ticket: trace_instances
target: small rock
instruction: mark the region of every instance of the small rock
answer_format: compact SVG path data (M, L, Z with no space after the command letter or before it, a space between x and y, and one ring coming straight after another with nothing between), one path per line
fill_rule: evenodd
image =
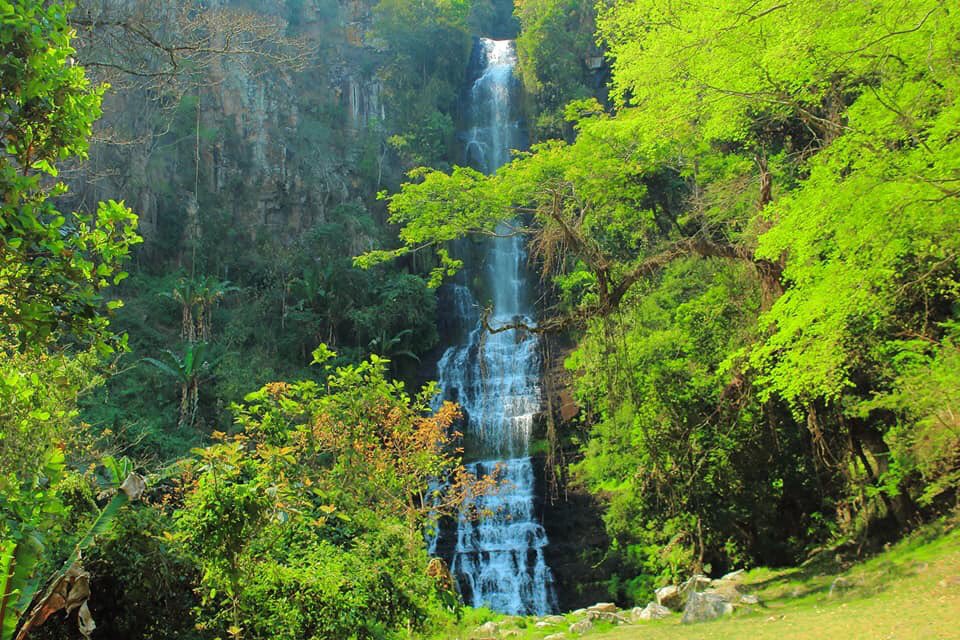
M561 633L556 633L544 637L543 640L565 640L567 634Z
M661 605L675 611L681 610L684 604L684 600L679 588L675 585L668 585L655 591L656 602Z
M565 622L565 618L563 616L555 615L550 615L543 618L543 621L552 624L562 624Z
M581 609L577 609L572 612L572 615L577 616L581 616L587 613L587 609L583 608L579 608Z
M592 630L594 626L592 622L588 620L584 620L571 624L569 628L570 633L575 634L584 634Z
M616 613L618 609L615 604L606 602L602 602L593 605L587 608L587 612L608 613Z
M738 580L742 577L744 573L744 569L741 569L728 573L724 575L720 578L721 581L725 581Z
M761 603L757 595L751 594L745 594L740 597L739 604L750 605L758 605Z
M732 613L733 605L727 600L718 594L714 593L703 593L695 591L691 591L685 608L681 622L687 624L709 621Z
M609 622L616 624L624 624L629 623L627 619L617 613L602 612L592 611L588 611L587 616L587 620L593 621L598 620Z
M655 620L665 618L670 616L672 612L669 608L655 602L650 602L643 608L637 607L632 610L631 614L632 620Z
M489 636L494 636L498 634L500 628L499 624L493 621L488 621L475 629L475 634Z
M851 589L853 586L852 582L848 579L843 577L837 577L833 582L830 587L828 596L833 597L838 595L842 592Z
M552 623L548 622L542 620L542 621L535 622L534 627L540 629L548 628L554 626Z

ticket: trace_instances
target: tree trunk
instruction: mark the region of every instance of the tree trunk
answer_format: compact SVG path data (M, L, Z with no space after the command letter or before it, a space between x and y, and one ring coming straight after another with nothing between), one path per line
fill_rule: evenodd
M850 419L849 424L849 432L854 448L862 451L864 447L876 463L875 483L882 482L884 477L889 471L890 450L881 433L873 426L860 419ZM917 513L916 505L905 488L897 486L897 495L890 496L886 492L880 491L881 497L900 530L907 530L915 520ZM864 456L863 461L867 468L868 475L874 475Z

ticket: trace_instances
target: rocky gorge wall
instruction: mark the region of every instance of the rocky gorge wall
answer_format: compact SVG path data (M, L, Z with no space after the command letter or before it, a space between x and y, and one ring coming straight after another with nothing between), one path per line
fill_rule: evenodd
M96 80L110 82L89 160L71 176L73 199L80 208L106 198L125 199L139 215L146 254L180 244L195 225L212 225L250 240L266 235L290 238L325 219L331 209L346 202L371 203L382 185L399 181L403 164L386 140L403 126L393 118L385 88L386 44L371 35L375 0L267 0L247 6L239 0L222 0L207 10L224 12L207 24L173 9L153 10L138 0L121 0L91 9L81 5L76 18L90 24L81 33L78 57ZM165 46L205 46L210 52L185 57L172 74L161 64L167 52L130 35L129 28L145 29ZM142 47L143 66L125 74L112 63L122 47ZM274 42L254 42L267 28L248 23L258 19L276 27ZM229 42L230 29L250 29L235 42ZM361 234L357 251L367 249ZM209 36L218 27L228 33Z

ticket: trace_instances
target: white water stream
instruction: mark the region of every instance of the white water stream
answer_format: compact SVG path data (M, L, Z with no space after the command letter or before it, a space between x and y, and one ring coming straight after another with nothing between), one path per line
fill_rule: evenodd
M474 499L472 506L485 515L477 519L459 517L451 567L458 578L464 598L474 606L484 606L509 614L546 614L556 609L553 579L542 552L548 540L535 512L534 471L528 449L534 416L541 408L539 338L528 332L513 330L490 334L481 327L477 302L467 285L452 285L452 303L458 324L466 329L464 340L446 350L438 364L438 377L444 398L460 403L466 416L465 436L470 458L483 460L468 466L477 476L488 475L498 468L502 485L495 493ZM490 174L509 160L510 150L522 145L521 129L512 115L517 83L514 74L516 58L513 42L480 39L480 74L470 90L471 124L466 150L469 164ZM491 239L481 275L494 305L488 322L494 327L520 320L529 325L535 324L526 275L526 253L522 237L516 236Z

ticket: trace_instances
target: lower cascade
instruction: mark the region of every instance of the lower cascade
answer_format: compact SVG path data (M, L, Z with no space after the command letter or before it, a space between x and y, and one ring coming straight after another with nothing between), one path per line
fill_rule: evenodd
M448 288L454 320L462 328L460 341L446 350L438 364L438 378L444 398L459 403L465 415L464 434L470 459L480 459L467 467L479 477L495 473L501 484L493 494L478 496L462 510L457 526L451 566L467 603L510 614L547 614L557 609L552 575L543 555L548 539L536 513L535 474L528 447L535 415L541 410L541 367L539 338L533 333L517 329L493 333L484 330L474 295L465 284L452 284ZM489 174L509 160L510 150L524 146L519 120L513 117L516 58L513 41L480 38L476 57L479 73L469 93L471 119L466 142L467 162ZM526 272L526 252L522 238L507 233L490 241L479 274L493 305L488 320L492 327L518 322L529 327L536 324ZM481 513L479 519L466 516L468 512Z

